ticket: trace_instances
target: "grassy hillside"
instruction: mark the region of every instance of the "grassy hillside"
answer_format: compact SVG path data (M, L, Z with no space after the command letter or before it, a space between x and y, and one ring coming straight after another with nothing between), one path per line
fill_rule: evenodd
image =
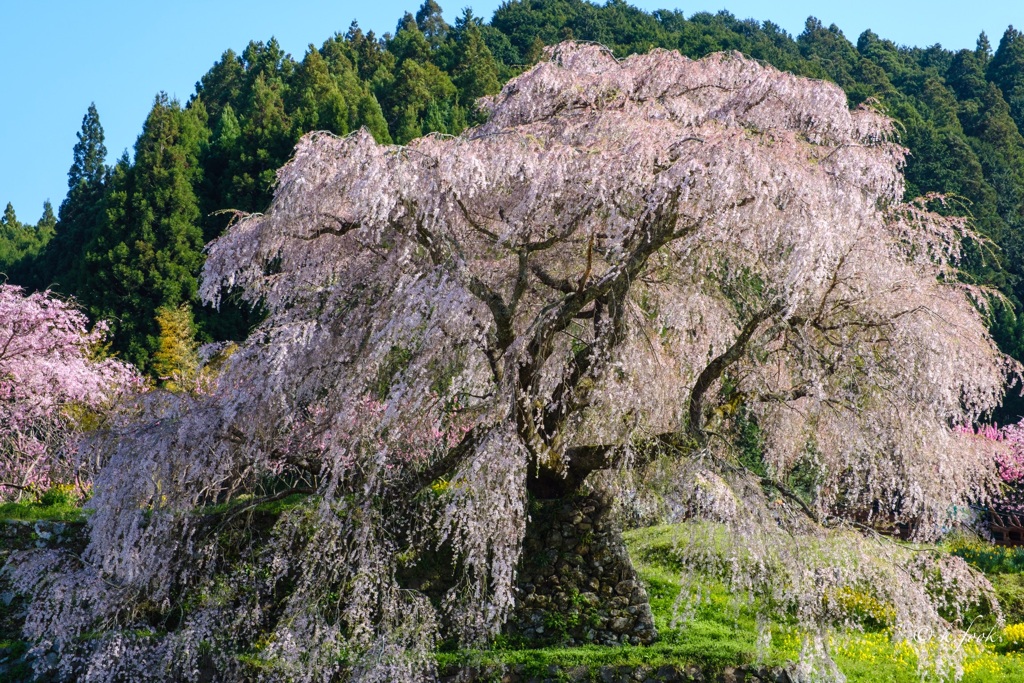
M771 622L771 645L759 656L756 611L745 597L731 593L721 582L705 580L694 586L704 597L689 619L682 619L677 601L680 591L679 547L687 541L687 525L666 525L629 531L625 535L632 559L647 588L661 640L652 647L587 647L530 649L503 649L501 643L493 651L445 653L438 658L444 669L469 664L498 671L504 665L545 679L558 680L554 672L589 670L596 680L602 667L642 667L653 670L666 665L699 667L707 674L733 667L761 664L766 667L791 667L799 655L804 635L786 620ZM929 643L931 647L960 647L964 652L963 683L1024 683L1024 588L1024 573L1004 571L1020 559L1024 569L1024 551L1006 550L981 543L954 542L947 548L988 572L1005 608L1007 627L998 627L992 615L979 615L971 627L971 636L948 643ZM922 678L914 648L895 640L884 624L887 607L864 595L850 594L847 599L851 615L859 620L862 626L831 637L829 646L832 656L849 683L918 683ZM924 680L949 679L925 672Z

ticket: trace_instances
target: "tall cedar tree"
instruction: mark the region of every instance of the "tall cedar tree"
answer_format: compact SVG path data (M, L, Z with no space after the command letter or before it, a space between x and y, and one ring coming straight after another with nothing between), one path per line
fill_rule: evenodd
M474 17L470 9L466 8L462 16L456 21L453 72L453 79L459 91L460 101L471 106L478 98L496 93L500 90L499 66L484 39L479 19Z
M1014 120L1018 128L1024 128L1024 34L1010 26L1005 32L996 51L987 66L987 77L998 86L1009 105Z
M86 292L92 315L113 320L114 348L142 369L149 369L151 354L158 348L157 310L163 307L176 307L191 302L195 297L198 271L202 264L203 239L198 201L192 189L201 179L202 172L198 162L202 147L207 143L206 112L201 100L195 100L185 109L162 93L157 97L135 146L135 162L132 166L123 157L113 173L104 229L87 255L93 286Z
M66 294L78 294L88 287L90 277L84 270L86 251L104 225L104 198L109 171L106 165L106 148L104 144L104 133L95 104L91 103L84 117L73 151L73 163L68 173L68 194L61 204L54 236L47 247L39 265L36 281L29 283L39 288L51 287Z

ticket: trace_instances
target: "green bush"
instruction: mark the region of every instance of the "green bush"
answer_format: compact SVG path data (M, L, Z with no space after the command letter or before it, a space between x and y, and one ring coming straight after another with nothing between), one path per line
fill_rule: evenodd
M79 503L80 497L76 492L74 485L64 484L56 484L40 495L38 501L39 505L46 507L63 506L74 506Z
M1008 547L996 546L983 541L961 538L953 540L950 544L949 549L952 554L960 557L979 570L986 574L1024 573L1024 547Z

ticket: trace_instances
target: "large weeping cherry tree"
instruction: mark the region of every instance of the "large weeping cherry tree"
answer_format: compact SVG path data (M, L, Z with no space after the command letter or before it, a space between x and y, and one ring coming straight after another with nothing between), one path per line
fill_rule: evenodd
M241 677L239 651L261 661L265 678L407 680L432 676L430 653L439 635L475 644L498 632L514 607L516 571L532 498L562 498L590 485L595 470L629 471L667 453L686 514L727 525L739 539L730 578L812 627L827 617L829 586L844 581L886 585L903 638L932 637L956 627L949 610L989 594L986 582L948 558L925 567L882 544L869 551L852 533L839 558L800 552L801 537L776 534L801 522L817 544L827 529L899 523L923 539L937 534L951 505L983 500L995 490L995 468L985 444L953 431L997 405L1014 366L994 347L983 319L986 293L958 281L956 265L969 226L941 215L940 197L904 204L903 158L889 119L865 106L852 111L836 85L796 77L729 53L693 61L662 49L619 62L601 47L565 44L487 101L488 122L457 137L430 135L403 147L376 144L364 130L343 138L315 132L301 139L266 214L246 216L210 246L201 291L214 304L224 288L241 288L268 316L228 361L216 392L198 397L146 395L139 419L95 438L91 446L108 464L96 481L90 545L81 559L43 553L22 560L14 575L36 597L25 630L43 647L59 651L62 670L107 679L133 675L189 679L211 661L225 681ZM452 583L438 600L401 587L401 559L440 549L451 557ZM254 504L298 492L315 493L263 534L245 557L220 537L253 526ZM763 433L763 464L755 473L738 461L729 446L734 417L740 412ZM795 470L814 473L809 491L797 496L785 484ZM824 646L817 635L808 641L809 662ZM226 574L235 591L217 600ZM697 544L687 558L708 557ZM139 623L157 630L139 637Z

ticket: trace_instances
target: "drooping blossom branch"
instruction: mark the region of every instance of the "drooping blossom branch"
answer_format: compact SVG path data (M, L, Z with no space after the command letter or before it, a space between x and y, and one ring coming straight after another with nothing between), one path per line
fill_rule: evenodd
M588 486L596 469L634 467L642 444L671 444L683 509L734 532L733 557L714 566L743 592L785 607L818 636L829 616L826 595L860 568L865 582L886 580L897 632L921 641L954 628L942 615L986 593L986 582L956 563L944 575L962 591L932 592L923 579L942 569L879 560L867 539L841 546L847 573L813 561L820 526L791 548L787 512L865 527L902 524L924 539L940 533L950 505L988 498L999 488L991 454L964 444L948 425L972 423L1001 400L1006 377L1019 369L995 347L975 300L988 294L957 282L959 244L976 237L967 223L932 210L935 198L904 204L903 149L895 140L893 122L868 106L850 110L840 87L787 74L731 53L694 61L661 49L619 61L599 47L566 43L483 104L489 121L457 137L427 136L402 147L377 144L365 130L342 138L319 132L301 138L266 213L244 217L209 246L200 293L214 305L225 288L237 287L269 315L227 362L217 388L210 395L144 397L135 422L117 425L88 444L108 464L96 479L90 546L81 559L24 561L18 584L35 597L27 628L39 652L58 652L58 674L83 664L108 673L117 652L120 678L165 667L167 679L195 677L203 641L222 676L244 678L237 652L260 650L261 676L305 682L343 676L362 681L421 680L432 676L430 650L441 636L476 646L497 632L514 607L516 570L528 521L528 496L560 499ZM231 569L233 609L212 598L197 607L190 596L218 594L234 557L206 533L210 509L258 493L263 480L293 471L318 492ZM764 477L750 477L723 448L737 404L760 426ZM444 551L452 581L434 598L402 586L402 565ZM800 475L807 483L803 506L774 506L762 484ZM167 635L133 639L135 623L166 624ZM698 567L700 547L683 564Z

